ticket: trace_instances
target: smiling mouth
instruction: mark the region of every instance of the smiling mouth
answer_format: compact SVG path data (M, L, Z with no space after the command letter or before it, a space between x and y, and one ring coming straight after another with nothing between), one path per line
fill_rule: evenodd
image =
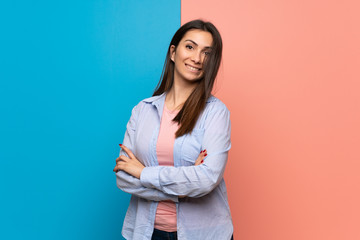
M201 71L201 68L198 68L185 64L186 67L193 72L197 72Z

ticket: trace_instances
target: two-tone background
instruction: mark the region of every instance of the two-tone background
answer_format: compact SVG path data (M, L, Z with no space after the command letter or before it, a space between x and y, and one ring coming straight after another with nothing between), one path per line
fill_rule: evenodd
M172 36L182 23L198 18L212 21L221 32L224 42L224 57L214 95L222 99L231 111L233 145L225 175L235 230L235 239L248 240L360 240L360 18L358 1L290 0L215 1L195 0L148 1L96 0L33 1L15 0L0 3L0 232L0 239L123 239L120 235L122 223L130 196L117 189L112 170L132 107L142 99L151 95L160 77L167 47Z

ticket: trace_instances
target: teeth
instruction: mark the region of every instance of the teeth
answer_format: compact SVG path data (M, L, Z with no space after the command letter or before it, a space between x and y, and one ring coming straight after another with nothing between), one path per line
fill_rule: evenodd
M196 68L195 68L191 66L187 65L188 68L192 70L197 71L200 69Z

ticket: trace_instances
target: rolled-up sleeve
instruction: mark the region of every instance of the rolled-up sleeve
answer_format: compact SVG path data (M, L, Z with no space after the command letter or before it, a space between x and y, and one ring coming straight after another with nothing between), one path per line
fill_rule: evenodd
M202 149L206 149L208 154L203 164L196 166L184 166L178 167L160 166L148 167L144 168L141 174L140 181L144 187L156 189L171 195L184 195L190 197L202 197L210 192L219 184L223 177L224 172L228 157L228 152L231 147L231 142L230 137L231 133L230 112L223 103L217 102L209 112L206 117L204 125L204 135L202 143Z
M174 195L167 194L157 189L153 188L149 188L143 185L140 180L130 175L123 171L118 171L116 174L116 183L118 187L123 191L148 200L156 201L171 200L178 203L178 197ZM139 104L133 108L132 113L130 119L127 124L127 127L123 143L126 146L132 151L133 151L135 144L135 140L136 122L139 112L139 108L140 108ZM121 150L119 155L126 155L126 153Z

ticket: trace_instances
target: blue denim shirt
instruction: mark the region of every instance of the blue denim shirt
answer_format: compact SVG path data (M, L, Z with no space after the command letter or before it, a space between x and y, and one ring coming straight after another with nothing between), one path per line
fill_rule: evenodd
M132 195L123 225L122 234L126 239L151 239L154 225L156 210L159 201L166 200L171 200L176 203L177 215L177 231L179 240L229 240L233 232L233 227L223 175L228 157L228 152L231 146L230 137L230 114L227 108L220 100L213 96L208 99L204 110L201 114L192 132L175 139L174 148L174 166L158 166L156 147L165 98L165 93L144 100L134 107L127 128L123 142L145 166L139 180L122 171L116 173L117 186L122 190ZM206 148L208 154L201 165L193 166L200 152ZM122 150L120 154L127 155ZM177 196L187 196L181 199Z

